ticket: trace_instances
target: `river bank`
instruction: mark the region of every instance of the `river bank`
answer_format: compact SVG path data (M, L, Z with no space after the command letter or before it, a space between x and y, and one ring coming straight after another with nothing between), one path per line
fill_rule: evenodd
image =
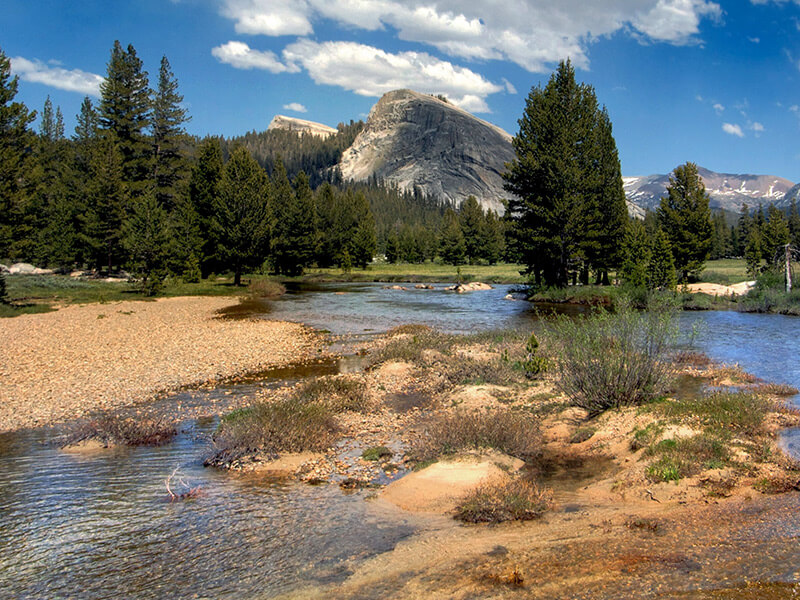
M316 356L320 339L300 324L259 320L227 320L218 318L217 311L238 303L238 299L221 297L180 297L160 299L154 302L118 302L65 307L53 313L26 315L0 321L0 432L70 420L98 411L108 411L148 400L167 391L223 379Z

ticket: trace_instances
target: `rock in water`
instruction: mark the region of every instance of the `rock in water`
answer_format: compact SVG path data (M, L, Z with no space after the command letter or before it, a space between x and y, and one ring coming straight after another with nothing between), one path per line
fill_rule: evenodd
M372 109L365 127L348 150L344 152L339 166L344 180L363 181L373 176L409 191L418 189L426 194L459 204L469 196L475 196L481 205L503 214L502 199L511 195L503 189L502 173L506 170L505 163L515 158L510 135L503 130L435 97L408 90L397 90L384 95Z

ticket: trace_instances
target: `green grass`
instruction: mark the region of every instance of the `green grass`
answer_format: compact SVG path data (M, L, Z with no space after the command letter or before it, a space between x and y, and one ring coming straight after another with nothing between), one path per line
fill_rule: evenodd
M457 282L480 281L490 283L525 283L527 278L519 273L526 267L518 264L504 263L493 265L461 265L459 274L459 267L429 262L420 264L392 263L372 263L365 269L353 269L348 273L339 268L307 269L304 275L296 279L302 280L307 279L319 281L364 281L387 282Z
M766 414L770 408L770 402L758 394L738 391L717 391L698 398L673 400L656 404L654 407L667 417L676 419L680 422L693 421L701 425L705 430L718 435L726 435L732 433L757 434L760 430Z
M730 285L752 279L746 272L746 264L744 259L719 259L707 261L700 277L701 281L711 283L715 283L723 285Z
M730 463L730 456L724 441L712 435L704 433L686 438L666 439L659 442L648 449L647 453L657 457L655 461L649 465L646 471L648 478L655 482L675 481L698 474L705 469L721 468Z

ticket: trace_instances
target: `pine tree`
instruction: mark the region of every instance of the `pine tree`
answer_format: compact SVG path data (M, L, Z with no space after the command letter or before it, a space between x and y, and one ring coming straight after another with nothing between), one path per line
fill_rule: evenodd
M783 213L773 205L769 205L767 212L767 217L761 232L761 243L762 253L764 257L770 265L777 265L783 262L785 254L785 247L790 241L790 233L789 224Z
M617 261L616 249L624 222L619 211L621 183L618 174L618 160L607 114L599 109L593 87L576 82L574 70L569 60L561 63L544 88L533 88L528 96L524 113L519 122L519 133L512 140L516 155L505 175L506 189L516 195L509 202L506 218L511 224L510 233L515 252L519 253L529 272L549 285L567 286L570 269L580 261L594 261L600 269Z
M310 265L313 259L316 236L314 221L313 196L306 176L302 171L295 180L297 192L292 188L281 160L278 159L271 180L271 200L274 219L274 228L272 238L271 256L275 269L278 273L293 276L302 274L304 268Z
M648 285L649 289L671 290L676 287L677 279L672 250L667 236L663 231L659 229L651 241L650 258L648 265Z
M99 138L92 154L88 192L88 211L85 235L87 245L90 249L90 254L97 269L106 266L110 272L115 266L119 266L125 254L121 245L122 227L129 203L129 190L124 181L122 158L118 145L110 134L105 134Z
M676 270L679 274L680 282L700 274L711 250L712 227L710 217L709 199L695 164L689 162L676 168L667 187L667 196L662 198L658 213L659 224L669 240L673 255Z
M761 237L758 229L752 228L749 232L744 251L744 257L747 267L747 271L748 275L754 278L760 273L760 265L762 258L762 252Z
M128 45L127 50L123 49L119 41L115 41L107 68L107 74L100 86L101 98L99 110L99 125L105 130L112 133L114 141L118 146L122 162L123 180L130 190L132 197L136 198L143 194L150 180L152 172L152 155L151 144L145 131L150 124L150 91L148 85L148 76L132 45Z
M236 148L225 166L219 188L219 196L216 203L215 220L218 236L218 250L220 256L234 272L234 284L239 287L244 269L258 266L262 264L268 253L270 232L269 181L265 172L252 157L245 148Z
M724 213L721 211L717 211L712 214L712 236L710 258L713 260L725 258L731 255L732 251L732 242L730 230L726 222Z
M183 96L178 93L178 83L170 68L168 58L164 55L161 60L158 82L152 101L152 123L154 164L153 175L157 200L168 210L171 210L175 203L179 185L186 178L186 162L180 149L186 138L184 125L189 119L186 110L180 106Z
M129 270L137 278L140 291L148 296L156 295L161 288L166 274L170 238L169 234L167 213L161 206L152 192L145 195L134 205L129 218L125 222L123 227L122 242L129 257Z
M201 262L203 255L203 247L205 240L201 228L201 219L188 195L181 195L176 200L175 206L170 216L170 270L181 277L186 283L198 283L202 277Z
M193 211L197 213L202 238L202 244L199 256L202 276L206 277L213 271L218 270L221 266L221 261L218 255L218 232L215 227L217 204L220 192L220 185L224 169L221 147L218 138L208 137L201 141L196 151L197 157L190 175L188 197Z
M608 271L619 266L621 262L621 246L629 218L623 185L617 147L613 136L612 125L607 111L604 106L597 115L597 120L594 130L594 140L597 164L597 168L588 167L587 171L595 175L596 179L593 201L587 203L585 239L582 244L584 254L589 266L596 271L598 283L609 284Z
M495 212L491 210L487 210L485 217L483 230L484 232L484 243L483 256L491 266L501 260L505 251L505 235L502 222Z
M337 253L337 241L335 232L336 207L338 202L336 192L330 184L326 182L317 189L315 196L315 221L317 233L315 255L317 264L321 267L331 267L335 262L335 257Z
M619 273L620 277L629 285L636 288L649 288L649 270L652 247L647 231L643 222L632 218L628 224L623 240L622 249L622 261Z
M34 142L34 137L28 126L35 118L36 114L30 112L22 102L14 102L18 87L18 76L12 77L10 61L0 49L0 257L11 257L19 255L15 248L30 232L25 230L24 218L28 196L26 188L29 183L27 176L28 151Z
M393 264L399 262L400 256L399 238L396 231L392 230L386 238L385 256L387 262Z
M452 209L448 209L444 217L443 228L440 235L439 253L443 261L448 264L455 265L464 264L466 259L466 246L460 223L457 215Z
M376 251L376 240L374 219L367 200L363 193L359 192L355 196L353 205L355 225L349 249L354 265L359 267L365 269L372 260Z
M56 123L51 100L49 94L46 98L41 117L39 134L42 139L49 142L53 142L57 139L56 132Z
M800 249L800 213L797 206L796 199L792 198L788 214L788 222L790 233L790 242L795 249Z
M484 232L485 219L483 210L474 196L469 196L460 207L459 214L462 233L464 237L467 257L470 264L474 264L483 257L485 246L485 230Z

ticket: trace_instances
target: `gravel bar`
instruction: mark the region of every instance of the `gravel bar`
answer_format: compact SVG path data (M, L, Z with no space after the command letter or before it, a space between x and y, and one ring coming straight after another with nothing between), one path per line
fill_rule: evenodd
M114 409L149 400L164 392L257 371L272 366L303 360L317 354L320 338L300 324L262 320L229 320L217 318L216 310L238 303L238 299L227 297L180 297L162 299L152 302L131 301L66 307L51 313L27 315L0 320L0 432L61 422L101 410Z

